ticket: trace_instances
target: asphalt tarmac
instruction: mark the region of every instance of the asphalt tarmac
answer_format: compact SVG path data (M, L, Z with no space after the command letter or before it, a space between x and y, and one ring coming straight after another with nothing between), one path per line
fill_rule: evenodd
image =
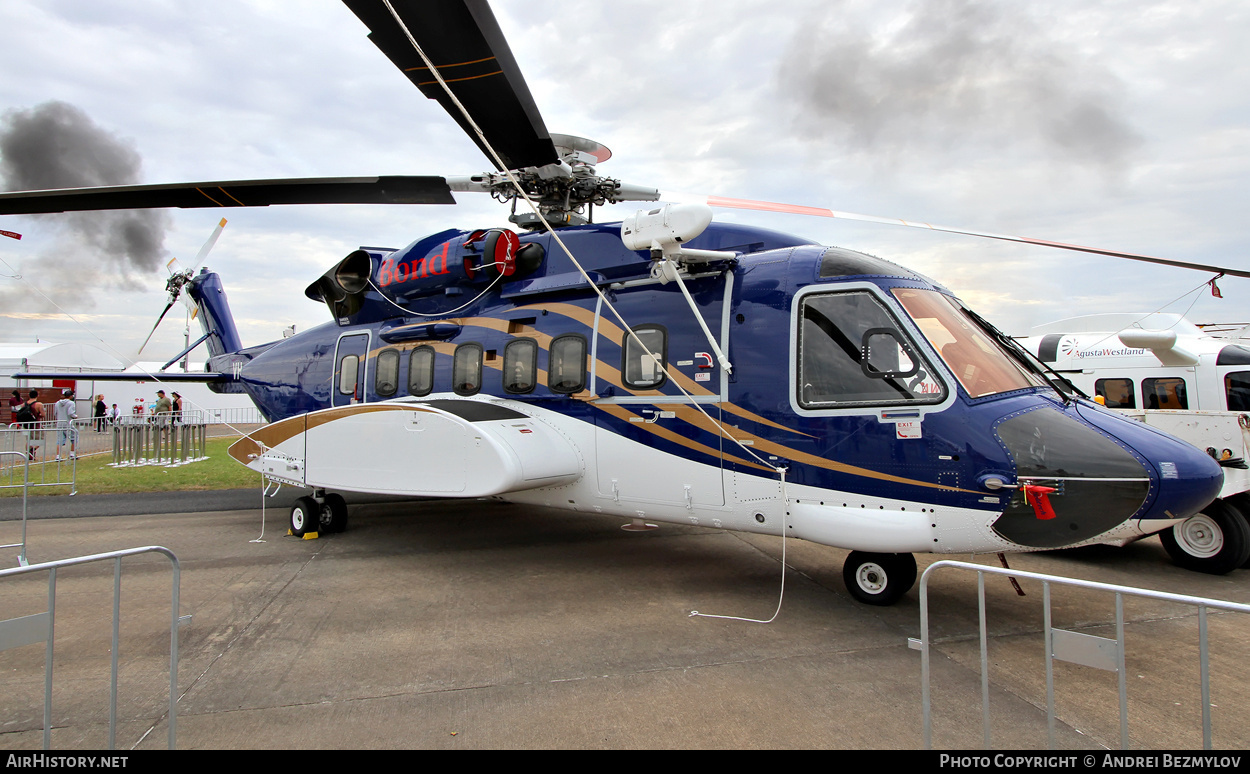
M301 492L285 488L260 511L258 490L142 496L41 497L28 527L28 555L33 563L153 544L172 549L181 565L180 614L193 617L180 631L176 738L179 749L788 749L917 749L922 746L921 657L907 642L920 634L918 589L891 608L866 607L850 599L840 576L845 551L787 540L785 592L780 614L769 624L691 616L691 611L758 618L771 617L780 594L782 540L689 526L634 533L620 530L623 519L487 501L354 502L348 532L307 541L286 536L286 504ZM1175 603L1125 601L1129 746L1154 750L1201 749L1197 611ZM113 570L111 562L58 571L52 745L57 750L102 748L107 744ZM171 569L164 556L144 555L123 561L117 749L161 749L167 745ZM1026 579L1021 598L1005 579L986 576L991 745L1002 750L1044 749L1048 736L1041 587ZM935 749L977 749L983 744L976 575L944 570L931 580L933 739ZM1099 547L1010 557L1013 568L1250 603L1250 570L1212 578L1173 567L1156 538L1124 548ZM1054 745L1065 750L1115 750L1120 744L1117 674L1059 661L1055 667ZM1211 611L1212 736L1217 750L1250 747L1249 618ZM0 650L0 750L38 750L42 743L44 644ZM1054 626L1100 637L1114 637L1114 596L1054 586ZM47 573L0 579L0 619L47 610ZM0 504L0 543L14 542L21 531L9 500ZM0 567L16 566L16 550L0 548ZM940 557L921 556L921 569Z

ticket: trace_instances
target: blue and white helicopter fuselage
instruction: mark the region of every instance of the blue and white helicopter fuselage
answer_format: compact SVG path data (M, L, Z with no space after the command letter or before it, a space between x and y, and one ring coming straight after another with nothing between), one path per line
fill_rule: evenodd
M733 257L684 265L681 275L693 304L655 268L653 255L624 246L619 223L560 229L559 237L603 294L596 294L549 233L442 232L396 251L362 247L311 286L307 295L327 303L336 321L252 351L224 346L234 331L210 337L211 370L231 373L273 423L232 446L232 456L273 479L315 489L292 517L297 532L341 526L346 507L329 490L457 498L487 497L628 518L797 537L854 551L846 573L853 594L866 602L891 603L914 581L914 553L1019 552L1104 542L1125 544L1165 528L1201 509L1220 491L1220 466L1201 451L1055 388L944 288L894 263L761 229L715 223L685 247ZM216 276L202 273L190 290L210 328L230 321Z

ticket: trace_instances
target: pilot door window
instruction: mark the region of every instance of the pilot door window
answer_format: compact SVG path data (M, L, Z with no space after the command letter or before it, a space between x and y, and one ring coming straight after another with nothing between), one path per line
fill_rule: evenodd
M945 399L945 387L932 376L933 370L918 354L913 344L881 302L868 292L846 292L806 296L802 303L798 345L798 402L803 408L822 409L869 404L936 403Z
M1095 395L1103 397L1105 406L1109 408L1136 409L1136 403L1132 379L1097 379L1095 383Z
M1147 378L1142 380L1143 407L1147 409L1172 410L1181 410L1188 409L1186 386L1183 379L1175 377L1166 378Z
M587 345L585 337L574 334L559 336L552 341L549 348L548 365L548 387L553 393L572 394L585 390Z
M375 361L375 392L381 397L392 397L398 392L400 355L398 349L388 348L379 353Z
M481 390L482 378L483 348L478 344L463 344L456 348L453 358L453 389L456 394L467 396L476 394Z
M651 325L632 328L634 336L626 336L623 349L623 382L625 387L631 389L655 389L661 386L665 380L664 365L666 361L667 332L662 326Z

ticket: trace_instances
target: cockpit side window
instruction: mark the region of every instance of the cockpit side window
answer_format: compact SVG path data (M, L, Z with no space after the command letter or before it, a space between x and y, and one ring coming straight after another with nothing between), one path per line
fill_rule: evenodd
M807 295L800 306L797 401L803 408L824 409L870 404L881 405L908 403L940 403L946 396L945 388L932 375L933 371L881 301L865 290Z

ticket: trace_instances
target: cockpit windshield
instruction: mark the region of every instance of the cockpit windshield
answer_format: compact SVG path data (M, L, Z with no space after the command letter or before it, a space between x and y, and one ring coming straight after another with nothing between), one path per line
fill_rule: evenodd
M1047 382L1037 375L1024 370L950 298L936 291L907 288L894 288L892 292L971 397L975 398L1030 387L1047 386Z

